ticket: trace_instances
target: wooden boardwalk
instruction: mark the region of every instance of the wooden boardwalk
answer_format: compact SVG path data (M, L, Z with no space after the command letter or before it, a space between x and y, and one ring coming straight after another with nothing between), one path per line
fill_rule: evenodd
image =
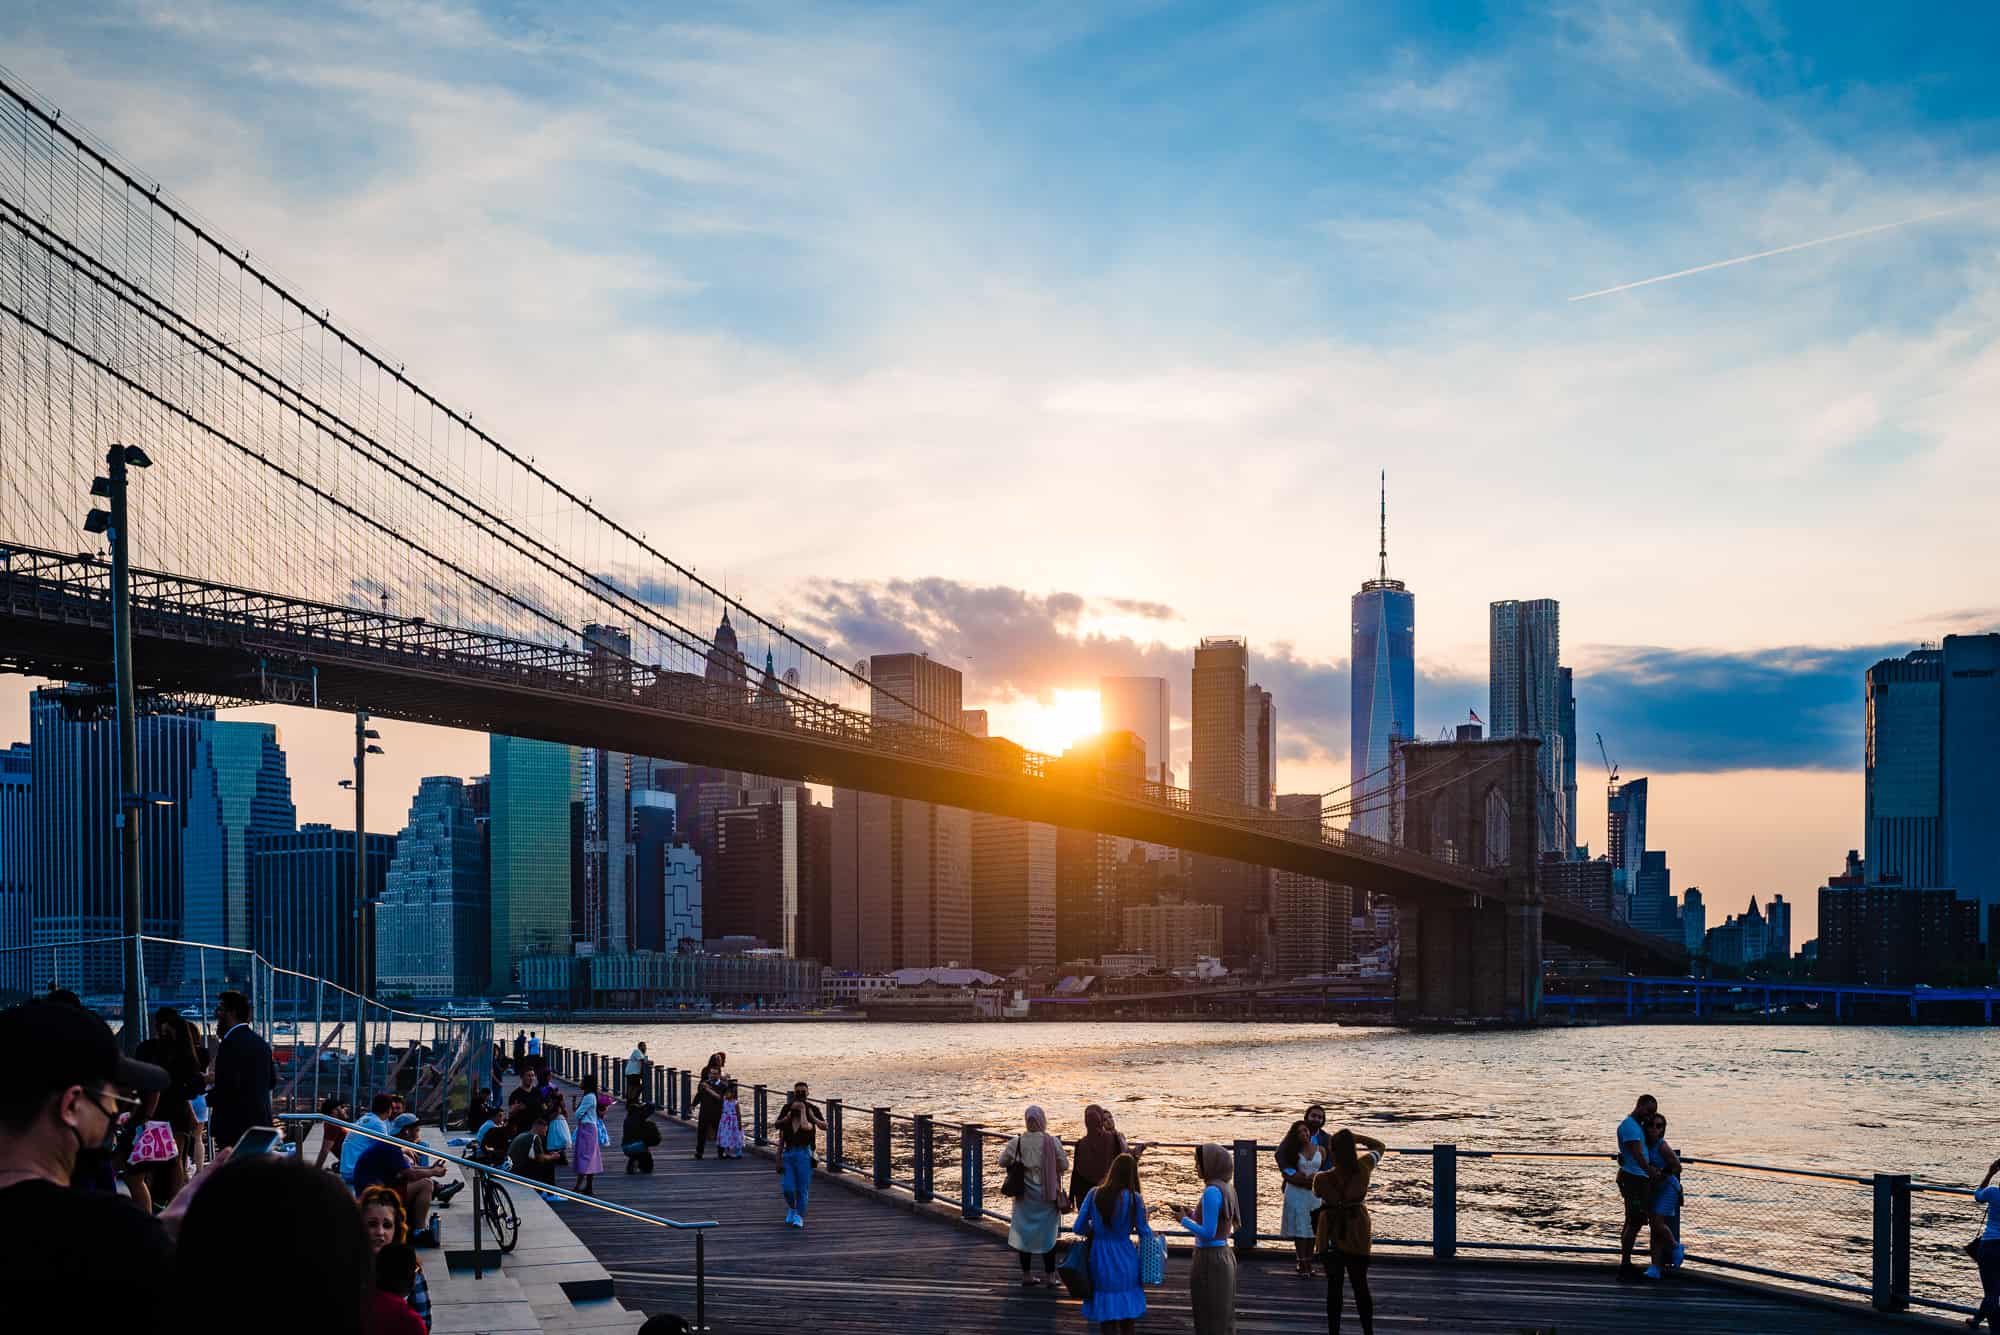
M692 1160L692 1131L674 1118L658 1117L664 1135L652 1176L627 1176L618 1148L623 1109L614 1106L599 1196L667 1217L719 1220L706 1245L707 1322L722 1335L789 1329L819 1335L1083 1335L1079 1304L1048 1289L1021 1289L1016 1260L999 1236L899 1195L887 1201L848 1184L859 1180L815 1174L807 1231L788 1229L773 1161L751 1150L741 1161ZM1585 1262L1447 1264L1384 1255L1371 1273L1380 1331L1616 1333L1659 1330L1691 1335L1881 1332L1899 1326L1932 1329L1942 1324L1919 1318L1883 1318L1858 1304L1811 1302L1760 1289L1688 1278L1657 1285L1618 1284L1609 1265ZM693 1316L693 1239L583 1206L562 1204L556 1211L615 1279L617 1299L629 1309ZM1237 1327L1241 1335L1326 1330L1324 1284L1297 1279L1289 1255L1274 1253L1241 1266ZM1191 1335L1186 1254L1174 1251L1165 1286L1148 1290L1147 1335ZM1359 1330L1349 1295L1344 1330Z

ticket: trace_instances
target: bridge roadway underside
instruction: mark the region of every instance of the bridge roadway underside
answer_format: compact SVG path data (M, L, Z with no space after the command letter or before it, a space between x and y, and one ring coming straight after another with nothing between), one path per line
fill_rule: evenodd
M788 1229L773 1163L754 1151L742 1160L690 1159L692 1137L683 1121L659 1116L665 1134L653 1175L627 1176L621 1154L623 1105L615 1103L606 1120L612 1143L596 1192L606 1199L672 1217L716 1219L706 1254L708 1324L719 1332L797 1331L823 1335L1071 1335L1088 1330L1076 1301L1045 1288L1023 1289L1001 1225L960 1223L949 1207L916 1206L907 1193L851 1189L857 1177L814 1174L806 1231ZM1620 1284L1605 1261L1450 1262L1398 1257L1385 1247L1369 1273L1381 1329L1512 1335L1555 1329L1566 1335L1623 1335L1656 1330L1686 1335L1862 1335L1891 1325L1859 1304L1815 1304L1775 1292L1687 1278L1660 1285ZM616 1297L627 1309L694 1317L691 1241L587 1207L560 1203L553 1208L614 1279ZM1239 1265L1239 1332L1324 1331L1325 1287L1296 1278L1288 1243ZM1193 1335L1186 1250L1171 1252L1165 1285L1146 1290L1145 1335ZM1155 1227L1167 1227L1164 1192L1149 1201ZM783 1078L811 1077L810 1061ZM1356 1330L1349 1293L1344 1330ZM456 1210L446 1215L447 1228L464 1226Z
M264 700L259 664L313 673L313 696L295 702L330 709L660 757L895 796L1111 834L1300 873L1427 908L1489 910L1503 902L1503 881L1469 869L1389 860L1064 782L964 768L811 733L684 713L632 700L608 699L538 683L534 671L258 626L238 627L227 618L134 608L134 675L140 689ZM109 681L111 664L108 603L49 583L31 597L0 599L0 669L67 680ZM1682 962L1657 938L1566 905L1552 903L1539 908L1549 938L1605 958L1678 968Z

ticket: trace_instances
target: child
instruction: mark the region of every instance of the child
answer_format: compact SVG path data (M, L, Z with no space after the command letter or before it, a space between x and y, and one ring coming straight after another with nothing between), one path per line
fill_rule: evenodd
M415 1251L407 1245L392 1243L381 1247L375 1257L375 1288L369 1297L367 1330L380 1335L417 1335L428 1330L428 1325L402 1295L419 1268Z
M731 1079L726 1083L718 1127L717 1138L718 1157L739 1160L742 1156L745 1143L738 1102L738 1081Z

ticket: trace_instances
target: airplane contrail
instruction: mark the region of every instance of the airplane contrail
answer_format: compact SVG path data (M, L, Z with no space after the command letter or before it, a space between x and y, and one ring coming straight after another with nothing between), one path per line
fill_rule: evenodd
M1710 271L1747 263L1769 257L1865 236L1937 219L1984 206L1992 201L1981 200L1901 220L1871 226L1698 266L1601 289L1568 298L1571 303L1597 298Z

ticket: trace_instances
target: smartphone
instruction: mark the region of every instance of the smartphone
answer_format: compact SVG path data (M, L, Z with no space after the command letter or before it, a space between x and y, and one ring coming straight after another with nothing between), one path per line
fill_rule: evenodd
M242 1158L249 1155L269 1154L283 1137L278 1127L254 1126L247 1129L234 1144L232 1158Z

